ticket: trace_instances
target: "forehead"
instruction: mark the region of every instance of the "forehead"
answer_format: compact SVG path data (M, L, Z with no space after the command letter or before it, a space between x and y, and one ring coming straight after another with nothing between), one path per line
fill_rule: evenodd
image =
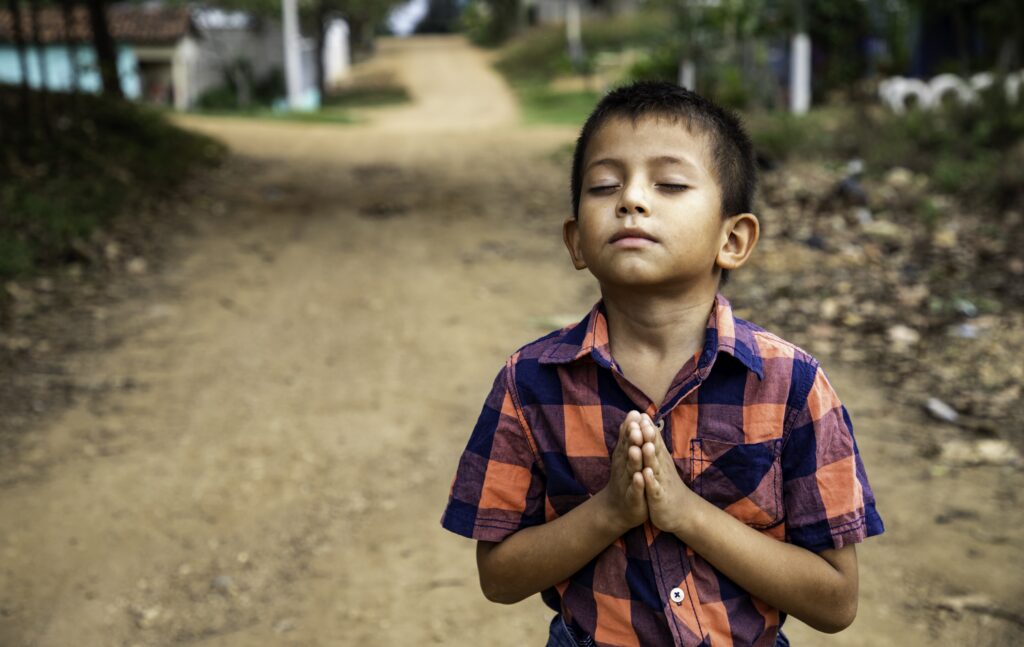
M677 158L696 166L699 171L710 175L710 137L685 119L659 115L642 116L635 121L626 116L614 116L605 121L594 133L586 148L583 167L584 171L595 161L603 159L613 159L628 163L644 163L649 160L668 158Z

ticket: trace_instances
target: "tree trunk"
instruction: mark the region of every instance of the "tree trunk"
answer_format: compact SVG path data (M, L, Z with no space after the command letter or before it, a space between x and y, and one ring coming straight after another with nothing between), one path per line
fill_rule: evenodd
M18 0L8 0L8 9L12 16L13 34L20 70L20 99L21 127L13 130L13 132L26 134L31 132L31 109L30 105L31 97L28 81L28 67L26 54L25 41L22 29L22 15Z
M29 0L32 24L32 38L40 77L39 94L41 109L43 132L48 142L53 139L50 105L48 66L46 60L46 53L41 38L39 24L39 0Z
M106 11L106 0L88 0L90 19L97 62L100 69L102 79L103 93L106 96L122 99L124 96L120 81L117 65L117 56L116 47L109 30Z
M74 6L72 0L60 0L64 25L64 39L68 49L69 77L69 90L72 95L77 95L79 90L78 49L78 45L75 41L73 30L75 20L74 13Z

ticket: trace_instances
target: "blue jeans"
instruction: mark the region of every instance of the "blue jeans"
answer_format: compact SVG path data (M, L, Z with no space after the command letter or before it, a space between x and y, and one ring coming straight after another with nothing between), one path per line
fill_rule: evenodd
M594 645L593 640L590 636L586 636L583 640L578 640L575 635L572 629L566 625L560 614L556 614L552 619L549 628L549 636L546 647L577 647ZM780 630L774 647L790 647L790 643L788 639Z

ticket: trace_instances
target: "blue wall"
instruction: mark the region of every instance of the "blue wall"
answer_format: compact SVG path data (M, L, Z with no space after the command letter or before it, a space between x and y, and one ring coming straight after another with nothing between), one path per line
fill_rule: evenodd
M90 45L46 45L43 49L47 70L47 87L53 90L66 91L71 90L72 70L70 53L73 51L78 72L78 81L80 90L88 92L99 92L101 88L101 79L95 59L95 51ZM137 70L137 60L133 51L129 46L119 45L117 49L118 55L118 67L123 91L127 97L134 99L141 95L141 85ZM0 83L17 84L21 83L21 71L16 48L10 43L0 43ZM29 85L34 88L41 87L40 59L34 46L26 46Z

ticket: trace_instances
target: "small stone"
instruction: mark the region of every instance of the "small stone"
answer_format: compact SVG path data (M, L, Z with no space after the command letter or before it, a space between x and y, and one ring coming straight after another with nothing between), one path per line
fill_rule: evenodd
M932 241L935 246L941 249L953 249L957 244L958 238L956 230L949 228L945 228L937 231L932 237Z
M905 352L916 345L920 340L920 334L917 330L901 324L897 324L888 329L887 334L889 340L896 352Z
M940 461L948 465L969 467L976 466L1005 466L1016 465L1020 463L1020 453L1006 441L995 439L986 439L973 442L961 440L948 441L941 446Z
M959 415L954 409L944 402L934 397L929 397L925 404L926 411L935 418L942 421L950 423L954 423L958 420Z
M894 167L887 172L884 179L885 183L890 186L897 189L904 189L913 184L914 176L910 170L902 167Z
M234 579L228 575L219 575L214 578L211 583L211 588L218 593L225 595L233 595L235 591Z
M963 323L950 328L950 334L953 336L965 339L976 339L979 337L980 329L978 325L971 323Z
M286 633L293 630L296 626L294 620L290 618L283 618L274 624L273 629L274 632L279 634Z
M147 263L145 259L141 257L134 257L127 263L126 268L129 273L137 275L144 274L147 270Z

